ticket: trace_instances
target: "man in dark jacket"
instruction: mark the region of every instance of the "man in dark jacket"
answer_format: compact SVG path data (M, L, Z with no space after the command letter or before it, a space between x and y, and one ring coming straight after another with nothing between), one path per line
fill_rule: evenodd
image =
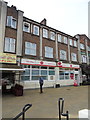
M40 89L40 93L43 93L42 89L43 83L43 78L41 76L39 79Z

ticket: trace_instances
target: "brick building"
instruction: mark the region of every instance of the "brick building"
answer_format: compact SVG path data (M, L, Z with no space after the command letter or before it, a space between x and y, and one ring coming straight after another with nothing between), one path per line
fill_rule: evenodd
M78 35L72 36L48 26L47 27L47 23L46 19L42 20L40 23L30 19L23 16L23 11L19 10L14 6L7 6L7 3L3 1L0 1L0 32L0 59L1 57L0 63L1 67L0 70L2 70L2 78L7 78L13 82L13 83L18 81L23 84L25 88L38 88L39 84L38 80L39 75L43 77L44 81L44 87L49 87L57 85L55 84L66 85L73 85L74 81L76 80L78 84L82 82L82 74L80 66L84 61L84 64L89 64L90 62L90 55L89 57L90 51L90 42L89 38L85 35Z

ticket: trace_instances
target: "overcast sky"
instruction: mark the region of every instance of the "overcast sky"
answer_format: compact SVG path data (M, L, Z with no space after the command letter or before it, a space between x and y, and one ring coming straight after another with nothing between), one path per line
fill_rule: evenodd
M24 11L24 16L29 18L38 22L41 22L45 17L47 20L47 25L51 27L56 29L73 36L77 34L86 34L88 37L88 4L89 0L5 0L3 1L7 1L9 6L14 5L18 8L17 9Z

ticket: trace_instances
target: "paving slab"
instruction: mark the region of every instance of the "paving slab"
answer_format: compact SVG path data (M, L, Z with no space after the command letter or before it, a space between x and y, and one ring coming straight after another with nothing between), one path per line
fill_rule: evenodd
M15 96L11 94L7 94L2 96L2 117L5 118L11 118L15 117L18 113L20 113L24 105L30 103L28 104L32 104L32 106L26 113L26 117L29 118L58 118L58 99L60 98L64 98L65 102L64 108L64 112L69 111L69 117L72 118L78 118L78 111L83 109L87 109L88 107L88 86L79 86L77 87L71 86L67 87L53 88L43 88L43 93L41 94L39 93L39 89L35 89L31 90L32 89L24 90L24 95L22 96Z

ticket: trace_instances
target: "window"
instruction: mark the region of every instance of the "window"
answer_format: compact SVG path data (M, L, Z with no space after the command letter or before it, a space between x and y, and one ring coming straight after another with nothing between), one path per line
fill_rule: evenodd
M80 49L85 49L85 48L84 44L80 43Z
M72 47L73 45L72 39L69 39L69 42Z
M35 43L25 42L25 54L28 55L36 55L36 44Z
M90 51L90 46L88 46L88 51Z
M16 29L16 19L11 16L7 16L7 26L9 26Z
M71 53L72 62L73 61L77 61L77 57L76 53Z
M52 58L53 58L53 48L46 46L45 49L45 57Z
M44 29L43 30L43 37L48 38L48 30Z
M33 27L33 34L38 35L39 35L39 27L35 25Z
M30 24L26 22L24 22L23 25L23 31L28 32L30 32Z
M5 51L7 52L11 52L15 53L15 39L11 38L7 38L6 36L5 41Z
M77 41L74 40L74 47L77 47Z
M62 36L58 34L58 42L61 42L62 40Z
M68 60L67 59L66 51L62 50L60 50L60 59L64 60Z
M87 56L86 55L82 55L82 63L87 63Z
M55 33L54 32L50 32L50 38L51 40L55 40Z
M64 40L63 38L64 41L63 41L66 45L67 43L67 37L64 36Z

